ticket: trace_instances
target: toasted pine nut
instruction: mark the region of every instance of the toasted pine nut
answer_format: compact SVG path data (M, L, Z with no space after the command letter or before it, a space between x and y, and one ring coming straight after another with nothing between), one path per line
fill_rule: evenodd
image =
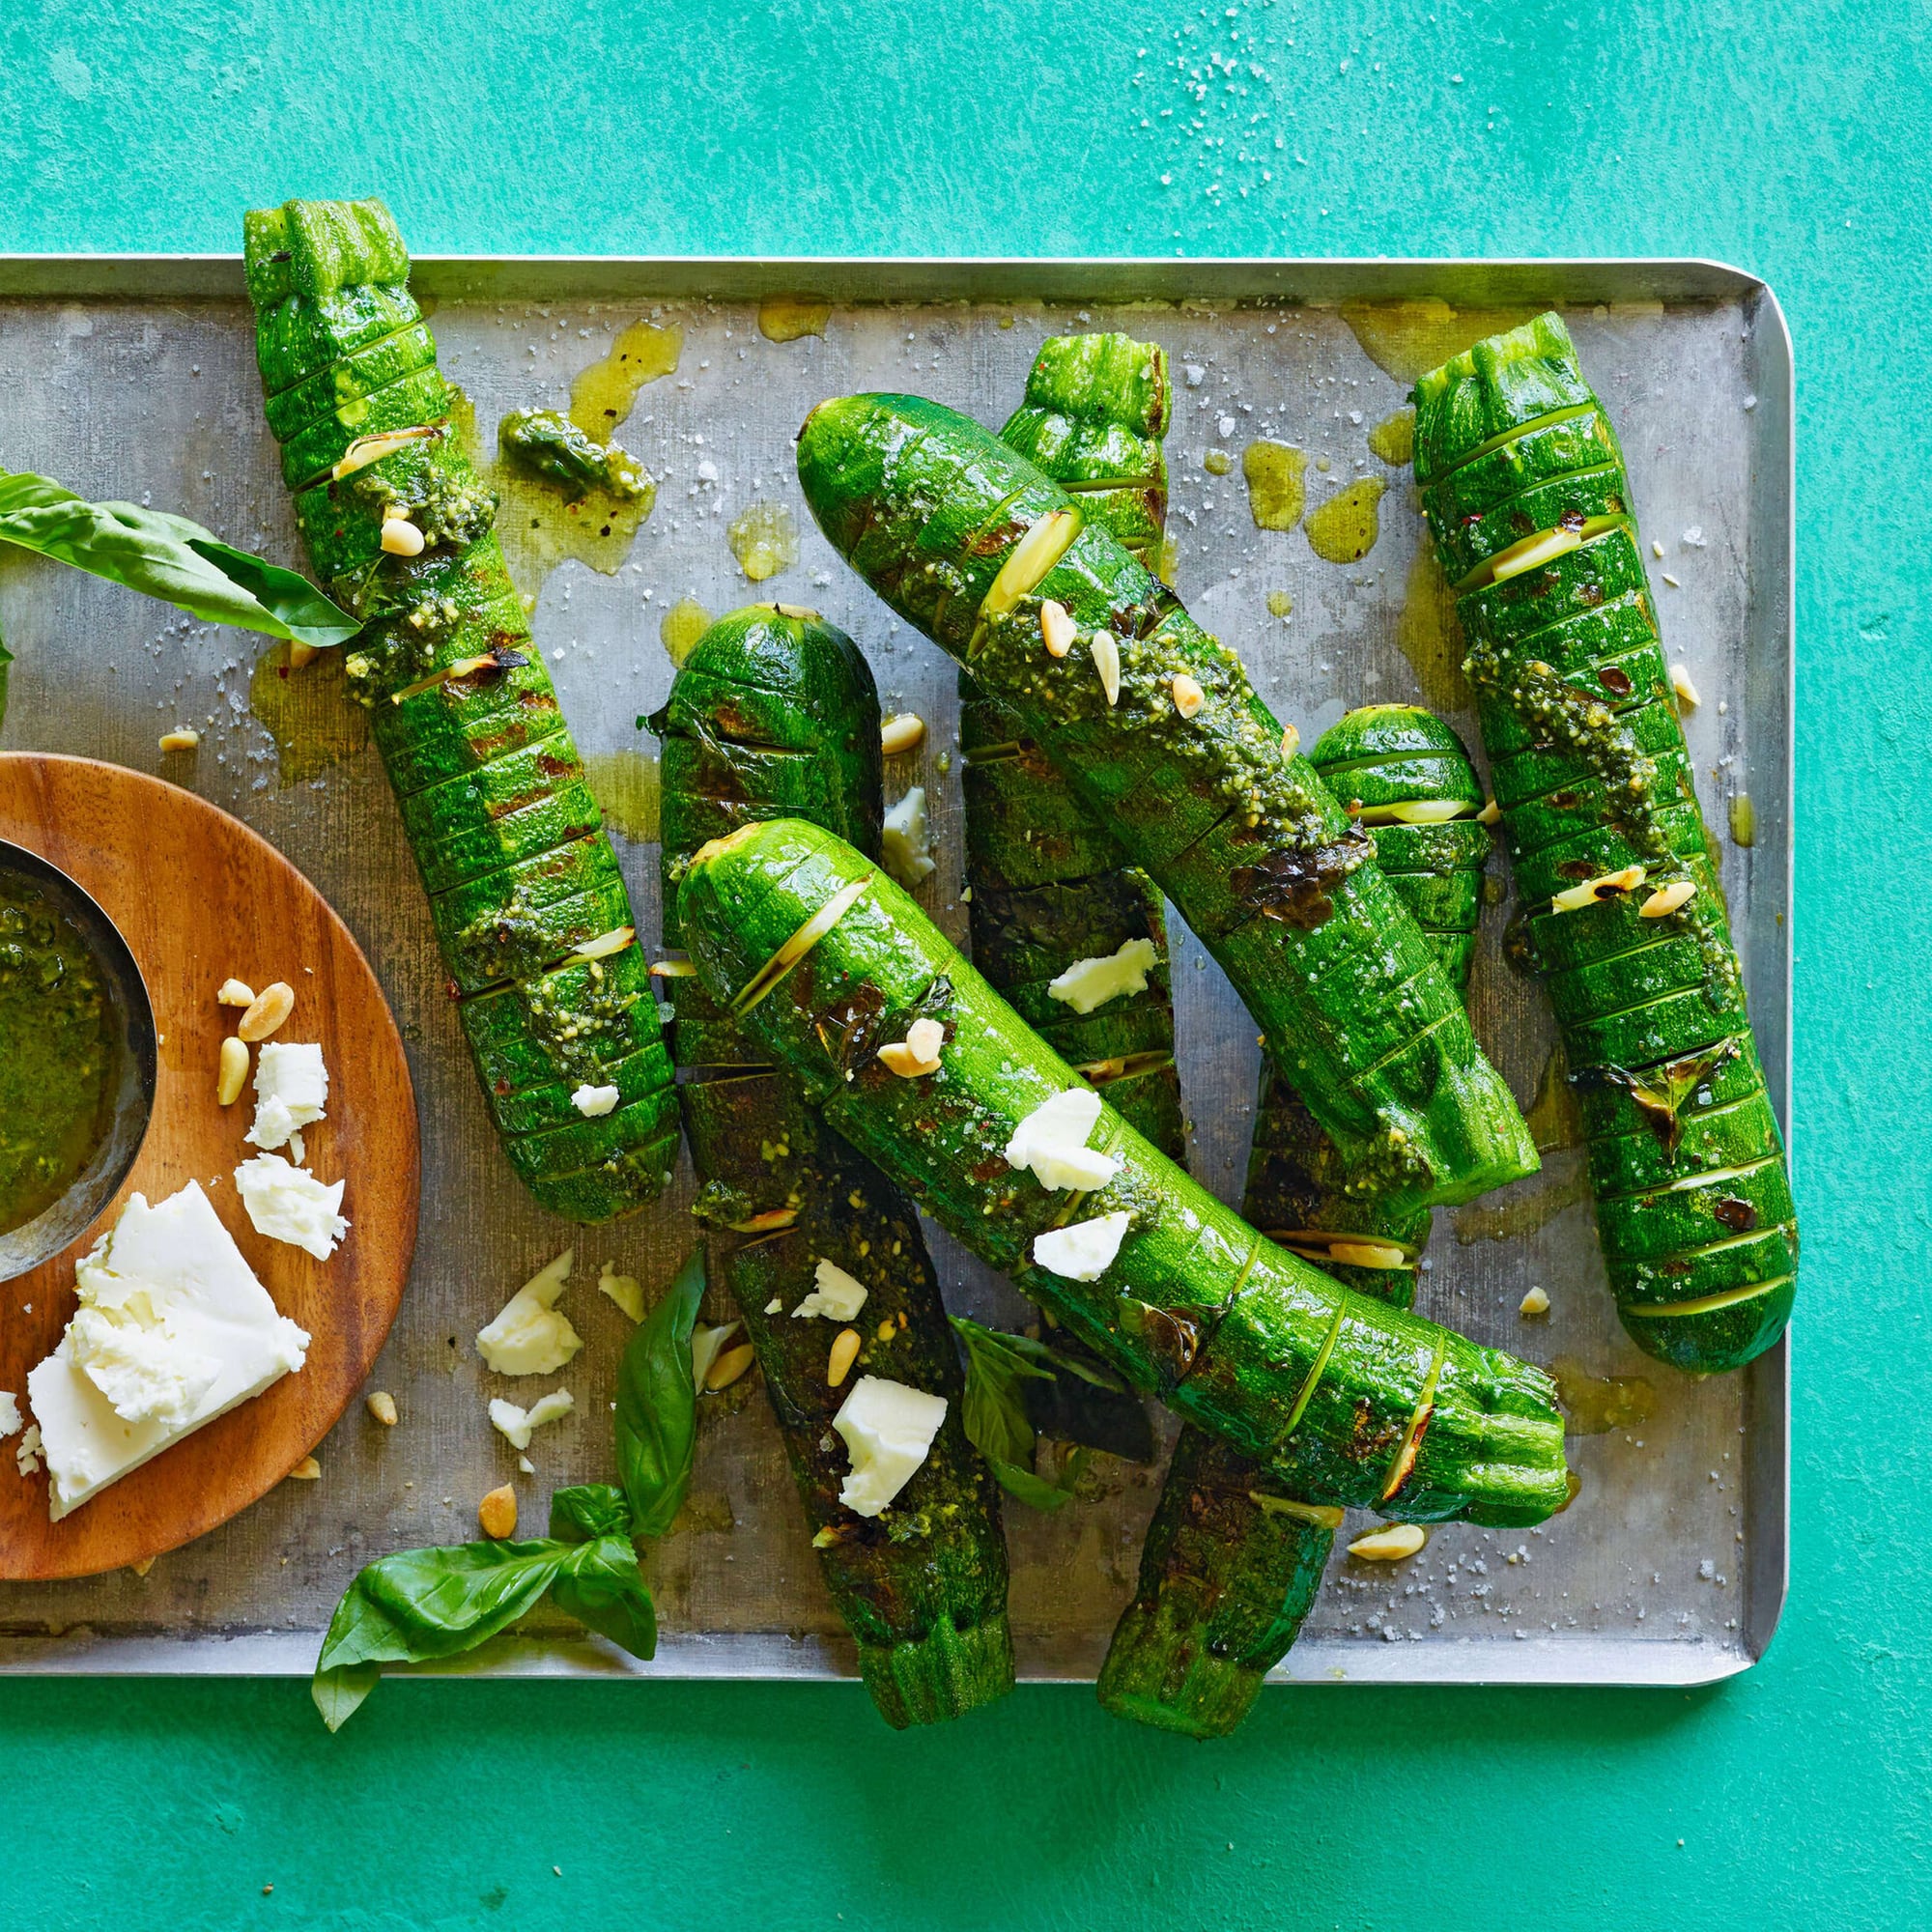
M725 1388L744 1375L754 1360L754 1350L747 1343L725 1350L714 1360L705 1378L706 1390L715 1392Z
M1205 697L1204 690L1191 675L1181 671L1173 678L1171 688L1176 709L1183 719L1191 719L1201 710Z
M518 1519L518 1499L513 1486L505 1484L490 1492L482 1498L479 1508L479 1523L485 1535L494 1540L506 1539L514 1534Z
M1284 758L1293 757L1297 751L1300 741L1300 734L1297 726L1292 723L1285 726L1281 743L1281 753Z
M881 728L881 749L885 755L895 755L910 752L921 743L925 733L925 723L917 713L905 712L894 715L883 722Z
M1348 1546L1349 1554L1364 1560L1395 1562L1417 1553L1427 1543L1427 1532L1419 1525L1390 1524L1362 1536Z
M1531 1288L1523 1296L1520 1304L1520 1314L1525 1317L1537 1317L1548 1313L1550 1306L1549 1295L1541 1286Z
M1642 884L1645 876L1645 867L1635 865L1581 883L1554 895L1551 910L1557 912L1583 908L1603 899L1633 891Z
M1681 663L1675 663L1670 668L1672 686L1681 709L1688 710L1696 708L1702 701L1686 667Z
M295 998L293 988L285 982L277 980L266 987L249 1006L239 1023L238 1032L240 1039L252 1043L268 1038L285 1023L293 1009Z
M318 653L318 647L299 639L291 639L288 656L288 666L291 670L298 670L306 667Z
M230 1036L223 1038L219 1049L216 1098L223 1109L233 1104L240 1095L249 1071L249 1056L247 1044L239 1037Z
M127 1565L130 1572L138 1577L145 1577L152 1570L156 1559L153 1556L148 1556Z
M414 556L421 554L426 544L422 530L405 517L391 516L383 521L381 536L381 548L384 553L404 556Z
M877 1058L890 1071L902 1078L910 1079L925 1076L937 1070L939 1064L938 1059L924 1060L918 1055L909 1041L888 1043L879 1048Z
M369 1413L375 1421L384 1427L396 1427L399 1418L397 1405L393 1395L385 1391L374 1391L366 1399L366 1406Z
M199 734L193 727L179 726L161 735L158 741L159 750L164 753L191 752L198 746Z
M320 1463L312 1454L304 1457L296 1466L289 1471L289 1480L312 1481L319 1480L322 1472Z
M1639 909L1639 917L1646 919L1661 919L1678 911L1694 895L1697 887L1693 881L1686 879L1672 882L1662 887L1648 897Z
M1055 600L1048 599L1041 602L1040 620L1043 642L1049 655L1057 659L1065 658L1075 639L1075 627L1071 615L1064 606Z
M837 1387L842 1383L859 1354L862 1339L856 1328L848 1327L839 1331L833 1341L828 1360L827 1380L829 1386Z
M1111 631L1103 629L1094 633L1090 644L1090 651L1100 678L1110 708L1117 704L1121 688L1121 667L1118 641Z
M216 994L217 1005L246 1009L254 1004L256 997L255 991L244 982L231 977L223 981Z

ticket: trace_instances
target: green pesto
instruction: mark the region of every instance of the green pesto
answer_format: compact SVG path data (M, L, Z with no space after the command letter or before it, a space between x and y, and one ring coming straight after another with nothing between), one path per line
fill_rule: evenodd
M498 444L506 459L530 474L559 487L568 500L578 500L594 490L625 503L639 500L653 492L652 481L639 463L618 444L597 442L563 413L545 409L512 412L498 423Z
M99 964L77 927L27 883L0 874L0 1235L25 1224L56 1203L85 1168L110 1129L120 1060L113 1009Z

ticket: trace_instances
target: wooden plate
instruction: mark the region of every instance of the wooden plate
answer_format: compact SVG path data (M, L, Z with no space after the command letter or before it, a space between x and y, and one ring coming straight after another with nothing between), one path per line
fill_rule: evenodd
M332 1427L371 1369L398 1309L416 1234L420 1159L413 1094L401 1041L375 975L345 925L293 865L240 821L175 785L119 767L71 757L0 753L0 837L45 856L92 895L120 927L145 977L161 1040L156 1105L146 1140L124 1189L101 1219L57 1259L0 1287L0 1387L25 1398L27 1370L53 1350L73 1308L74 1264L132 1190L156 1203L195 1178L280 1310L311 1334L305 1366L102 1492L60 1523L49 1523L45 1475L17 1480L11 1463L17 1436L0 1444L0 1579L51 1578L94 1574L155 1556L220 1524L281 1481ZM239 1015L214 1004L215 988L231 975L258 989L279 978L296 989L296 1007L279 1038L321 1041L331 1077L328 1119L306 1132L309 1167L326 1182L344 1178L351 1231L327 1264L253 1232L232 1182L233 1168L256 1151L242 1138L253 1113L250 1091L226 1111L214 1099L218 1045Z

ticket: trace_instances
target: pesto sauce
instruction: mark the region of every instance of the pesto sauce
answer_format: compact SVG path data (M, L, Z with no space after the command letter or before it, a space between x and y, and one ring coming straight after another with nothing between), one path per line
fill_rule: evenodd
M111 1127L119 1069L117 1028L102 971L79 930L26 882L0 876L0 1235L25 1224L59 1200L88 1164Z
M620 502L635 502L655 490L651 480L637 460L615 442L600 443L566 416L555 411L530 410L510 412L498 425L498 442L504 458L530 474L560 487L571 501L597 491Z

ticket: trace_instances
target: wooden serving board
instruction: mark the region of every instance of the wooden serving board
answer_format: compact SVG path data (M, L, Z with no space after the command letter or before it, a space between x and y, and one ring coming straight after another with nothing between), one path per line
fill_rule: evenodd
M74 757L0 753L0 838L43 855L89 892L120 927L146 980L160 1038L156 1104L145 1142L123 1191L98 1223L55 1260L0 1287L0 1387L25 1398L27 1370L53 1350L73 1308L74 1264L134 1190L156 1203L196 1179L278 1307L311 1334L305 1368L177 1444L53 1524L44 1474L17 1480L12 1463L18 1437L0 1443L0 1579L86 1576L153 1557L217 1526L281 1482L333 1426L372 1366L399 1307L413 1249L420 1183L415 1097L399 1036L374 973L347 927L296 867L240 821L173 784L120 767ZM305 1131L309 1166L323 1181L344 1179L350 1232L327 1264L253 1231L231 1179L234 1168L256 1151L242 1137L252 1118L252 1090L224 1111L214 1099L218 1045L240 1015L215 1004L215 988L231 975L258 989L280 979L296 989L296 1009L276 1037L322 1043L331 1078L327 1120Z

